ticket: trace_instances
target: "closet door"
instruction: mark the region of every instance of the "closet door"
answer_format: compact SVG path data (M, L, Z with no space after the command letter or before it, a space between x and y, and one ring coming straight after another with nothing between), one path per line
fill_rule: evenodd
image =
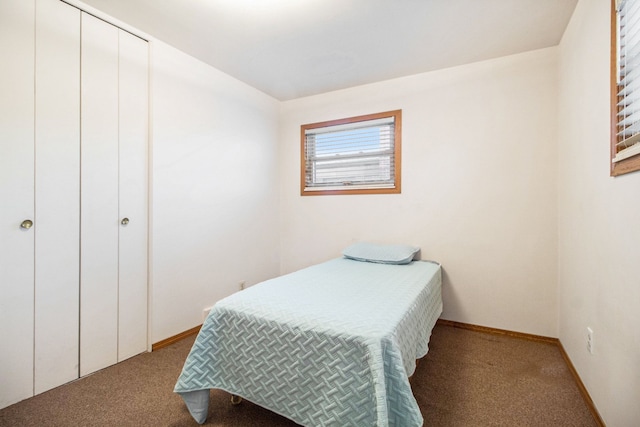
M37 225L34 229L36 238L35 257L35 332L34 390L37 394L78 378L79 326L79 288L80 128L80 11L58 0L36 0L35 142L35 204Z
M34 164L34 5L33 1L17 0L1 0L0 5L0 56L3 64L0 68L0 150L0 267L0 333L2 349L0 353L0 408L1 408L33 395L33 328L34 268L34 228L21 228L29 226L26 220L34 222Z
M120 206L119 259L118 362L147 350L147 199L148 107L148 42L119 29L119 163L120 171L119 194Z
M148 77L148 51L147 42L94 17L82 13L82 104L81 243L80 374L85 375L145 351L147 346L147 205Z
M120 224L118 206L118 55L118 28L83 12L82 17L81 92L81 258L80 281L81 285L80 314L80 375L83 376L117 362L118 328L118 237Z

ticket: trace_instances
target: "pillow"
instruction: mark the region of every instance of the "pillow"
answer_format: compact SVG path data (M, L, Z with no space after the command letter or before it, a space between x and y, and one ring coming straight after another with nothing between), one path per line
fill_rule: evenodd
M407 264L411 262L416 254L420 251L420 248L406 245L387 245L375 244L363 242L359 242L348 247L343 250L343 255L347 258L360 261L388 264Z

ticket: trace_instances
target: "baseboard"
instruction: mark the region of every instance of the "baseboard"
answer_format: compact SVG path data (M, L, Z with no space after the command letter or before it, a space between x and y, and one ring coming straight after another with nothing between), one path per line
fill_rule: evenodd
M559 349L568 368L571 373L582 396L596 423L600 427L607 427L604 423L578 373L572 363L562 344L559 339L555 338L506 330L476 325L458 322L442 319L438 319L437 324L440 325L497 335L504 335L517 338L546 343L556 345Z
M464 323L442 319L438 319L437 324L459 328L478 332L482 332L497 335L504 335L517 338L557 345L560 341L556 338L518 332L488 327Z
M183 339L187 337L198 333L202 325L200 325L186 331L160 341L152 345L152 352L168 346Z
M606 427L606 426L595 406L595 405L582 381L568 355L565 350L560 341L559 340L558 346L562 355L580 390L586 403L590 410L593 416L595 421L599 427Z

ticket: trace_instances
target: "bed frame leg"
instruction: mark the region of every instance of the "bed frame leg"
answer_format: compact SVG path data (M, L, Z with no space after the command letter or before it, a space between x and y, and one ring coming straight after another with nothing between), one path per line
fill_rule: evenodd
M234 405L238 405L242 402L243 398L239 396L231 394L231 404Z

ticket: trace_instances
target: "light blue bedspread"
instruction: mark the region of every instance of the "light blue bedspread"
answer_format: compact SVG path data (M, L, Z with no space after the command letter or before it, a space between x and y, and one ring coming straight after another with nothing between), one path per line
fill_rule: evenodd
M415 371L416 359L426 356L431 331L442 310L440 265L418 260L406 265L375 264L339 258L261 283L219 301L208 316L187 359L174 391L181 394L196 422L203 423L207 415L210 388L223 389L307 426L422 426L423 420L407 379Z

